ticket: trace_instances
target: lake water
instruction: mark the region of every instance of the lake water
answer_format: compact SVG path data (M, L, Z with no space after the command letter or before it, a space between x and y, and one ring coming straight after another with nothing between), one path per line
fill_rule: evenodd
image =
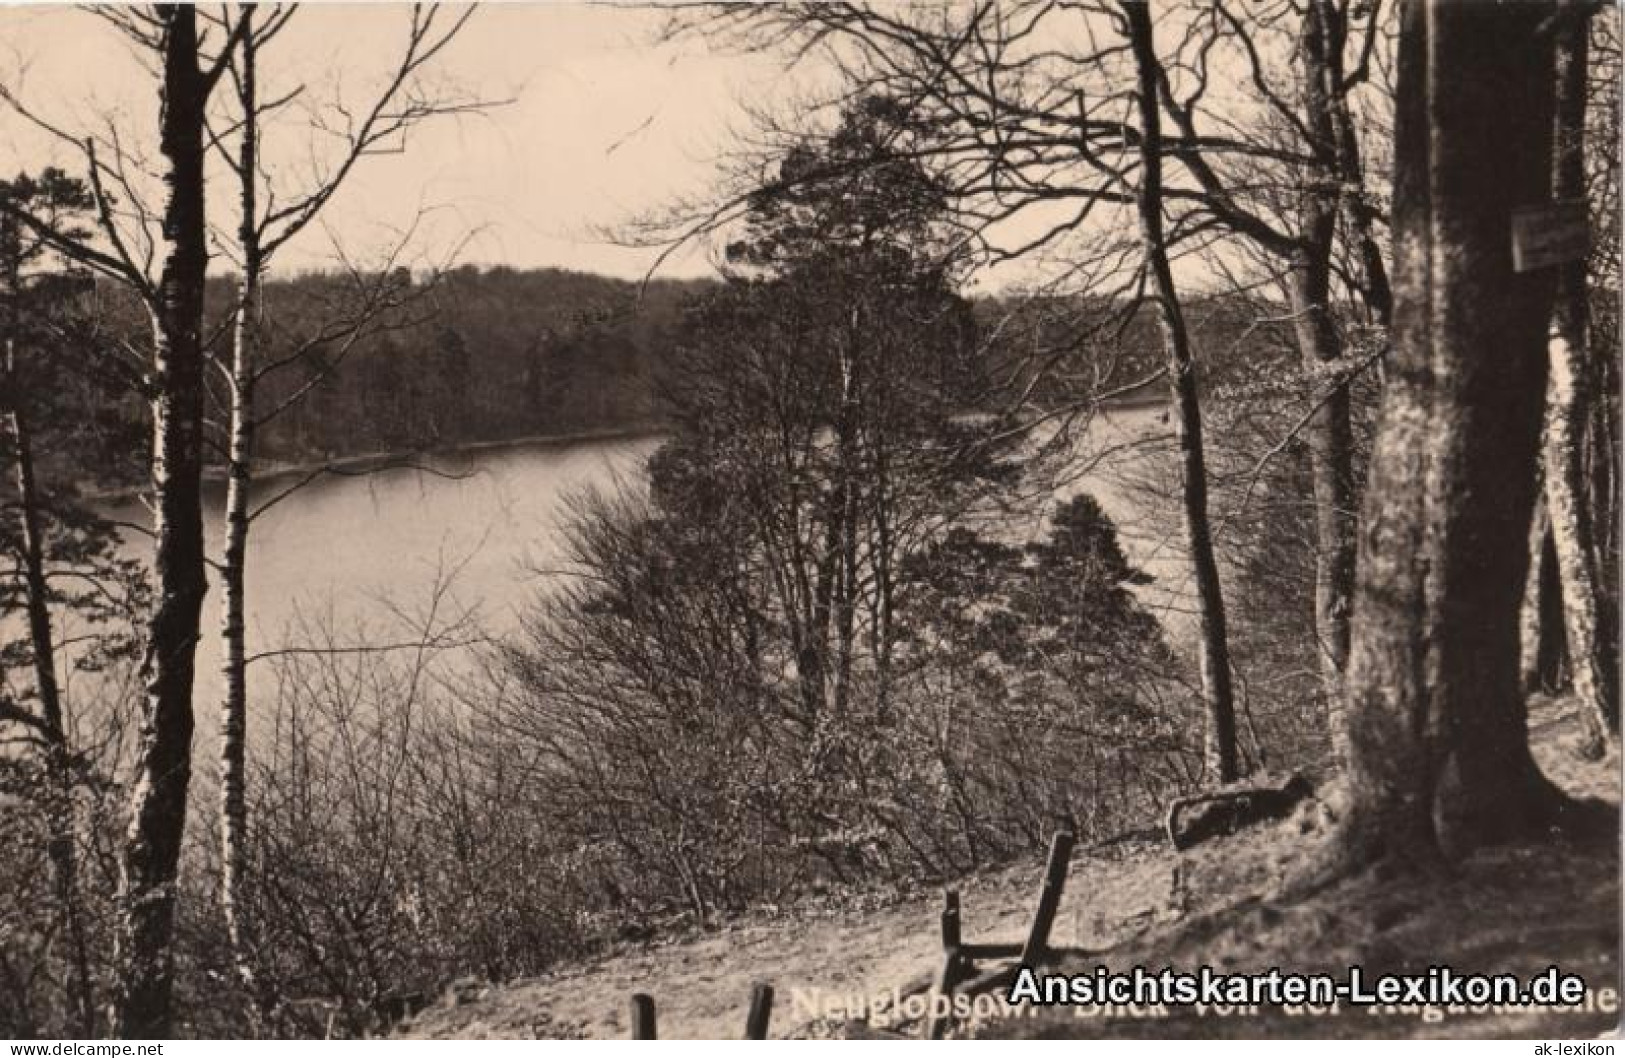
M247 621L250 653L303 642L300 624L325 622L339 645L399 636L400 626L390 609L414 616L425 608L438 578L449 578L441 615L471 610L492 634L508 632L562 564L560 528L568 517L571 498L589 488L640 482L644 462L660 441L652 436L502 446L434 461L437 470L456 477L413 469L389 469L357 476L325 476L279 502L253 523L250 540ZM220 693L219 596L212 586L204 607L204 637L198 648L197 702L201 729ZM205 515L210 555L218 555L224 488L207 489ZM151 521L143 509L132 502L108 510L109 515L141 525ZM278 494L298 478L270 478L256 488L256 504ZM131 535L129 553L147 555L145 538Z
M248 627L250 653L302 642L299 622L324 621L339 645L390 639L390 608L419 613L438 578L452 575L441 614L471 609L489 632L500 635L515 628L520 614L564 572L560 528L569 519L571 498L588 489L640 484L645 460L661 442L659 436L530 443L490 448L435 462L454 478L407 468L319 479L282 501L255 522L251 538ZM1156 465L1169 428L1162 405L1103 411L1091 422L1079 451L1077 472L1055 482L1056 497L1089 490L1118 523L1128 556L1157 579L1140 594L1177 636L1187 619L1188 575L1179 523L1167 509L1153 510L1128 481L1143 468ZM211 590L204 612L204 636L198 656L199 737L208 738L219 690L218 596ZM211 553L217 555L223 490L209 489L206 512ZM1038 536L1045 503L1040 499L1027 526L1013 526L1017 535ZM149 521L144 511L130 503L109 513L140 524ZM286 488L291 478L264 481L257 502ZM145 554L145 541L135 536L130 553Z

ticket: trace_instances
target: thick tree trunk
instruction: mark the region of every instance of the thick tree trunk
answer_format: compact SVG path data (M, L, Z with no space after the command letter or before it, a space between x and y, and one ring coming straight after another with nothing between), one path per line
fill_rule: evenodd
M196 12L190 6L166 5L158 9L165 23L160 119L165 199L160 273L154 316L152 484L155 498L155 606L149 623L144 672L146 692L122 863L118 993L114 1029L123 1039L172 1036L173 930L178 860L184 831L191 767L194 665L205 582L200 490L202 438L202 312L206 263L204 196L204 129L205 79L198 66Z
M1537 34L1553 3L1479 4L1421 0L1404 8L1398 63L1394 237L1396 269L1395 340L1365 501L1348 689L1350 806L1344 849L1354 860L1427 861L1551 822L1557 796L1530 758L1518 667L1518 617L1525 581L1545 376L1544 332L1551 305L1552 276L1512 273L1509 235L1511 211L1549 194L1552 86L1551 50Z
M1544 434L1545 497L1560 577L1573 690L1579 705L1584 736L1581 751L1590 757L1601 753L1618 726L1618 680L1603 639L1591 514L1585 498L1587 469L1583 442L1591 412L1592 393L1588 368L1588 318L1585 262L1577 261L1560 267L1549 345L1549 373ZM1560 31L1557 52L1557 93L1553 193L1555 199L1581 198L1586 193L1583 150L1586 98L1587 23L1577 17Z
M1236 740L1236 721L1228 650L1225 610L1207 510L1207 486L1198 385L1186 327L1169 263L1163 229L1161 166L1162 147L1157 84L1157 67L1148 5L1138 0L1128 0L1122 5L1128 19L1138 75L1138 104L1141 127L1141 182L1137 205L1146 265L1153 280L1176 405L1184 524L1198 598L1199 624L1199 660L1207 722L1204 758L1207 780L1224 784L1237 778L1239 770Z

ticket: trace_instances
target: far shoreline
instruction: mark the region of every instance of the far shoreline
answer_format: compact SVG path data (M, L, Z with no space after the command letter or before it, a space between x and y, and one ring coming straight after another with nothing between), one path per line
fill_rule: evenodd
M512 438L467 442L444 447L402 452L375 452L299 463L270 462L253 467L255 484L266 484L300 476L327 472L344 476L419 470L437 463L506 449L566 447L597 442L638 440L667 434L670 426L653 420L636 424L560 433L533 434ZM82 495L85 501L98 504L121 503L139 499L146 490L145 486L121 487L87 491ZM203 469L202 486L207 490L224 485L227 479L226 467L211 464Z
M318 461L298 462L269 462L253 467L255 484L267 484L304 475L315 475L324 471L341 476L420 470L443 462L486 453L525 448L558 448L600 442L637 440L667 435L672 425L655 419L633 424L557 433L526 434L519 437L466 442L444 447L402 452L371 452ZM118 504L138 500L146 490L146 486L128 486L84 491L83 501L98 504ZM1147 396L1135 395L1100 402L1098 409L1104 412L1143 410L1168 403L1167 395ZM206 490L224 485L227 479L226 467L211 464L203 469L202 482Z

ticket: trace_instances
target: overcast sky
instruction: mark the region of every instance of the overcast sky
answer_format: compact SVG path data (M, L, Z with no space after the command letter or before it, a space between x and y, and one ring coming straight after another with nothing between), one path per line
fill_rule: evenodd
M715 195L757 111L768 111L787 128L808 121L806 100L830 95L831 68L814 57L787 71L779 54L726 52L694 36L675 44L658 41L665 14L653 7L578 2L486 3L434 63L430 92L507 101L475 115L437 120L414 130L399 151L366 158L314 224L275 259L273 273L335 267L343 255L362 267L382 261L410 225L413 266L461 263L562 267L633 278L646 275L659 251L616 245L606 233L681 202ZM20 4L0 0L0 81L39 116L70 135L115 136L126 154L156 154L157 83L135 48L94 13L61 4ZM307 107L335 120L335 101L356 109L371 101L401 53L411 13L405 3L305 4L260 61L261 100L301 91L265 132L262 152L282 200L313 185L314 168L332 160L336 142L313 132ZM57 163L76 175L85 172L82 154L0 105L0 176ZM971 289L1018 288L1070 270L1069 243L976 272ZM1076 209L1075 202L1037 203L985 235L1005 245L1022 246ZM209 202L211 221L225 234L235 227L231 174L216 160ZM714 274L706 246L692 246L666 260L659 274L678 277ZM1175 274L1194 288L1213 279L1200 259L1181 258ZM1092 227L1126 222L1098 209ZM143 197L156 205L161 189L149 179ZM1066 52L1070 44L1045 40L1032 45ZM233 262L217 254L215 268L227 272Z
M776 62L769 57L711 53L702 43L654 44L660 14L649 10L573 4L484 5L437 65L455 90L512 102L480 116L447 120L415 132L401 153L368 159L324 215L328 231L310 230L277 262L281 270L331 265L335 239L357 256L393 242L391 233L427 207L435 209L419 230L426 255L438 254L470 230L475 233L459 258L483 264L553 265L627 276L642 276L653 254L608 244L595 230L715 186L732 131L745 123L743 100L759 103L789 89ZM46 118L72 132L103 128L112 113L123 138L153 150L156 109L153 81L122 37L90 13L66 7L0 6L0 77ZM304 7L262 63L262 99L308 81L304 100L361 99L399 49L409 14L404 5L325 5ZM0 114L0 173L38 167L48 157L79 172L70 154L12 116ZM294 187L313 153L309 134L294 114L271 134L265 155L280 165L276 178ZM672 261L662 274L691 275L710 271L702 251ZM225 184L216 182L211 210L218 222L229 217Z

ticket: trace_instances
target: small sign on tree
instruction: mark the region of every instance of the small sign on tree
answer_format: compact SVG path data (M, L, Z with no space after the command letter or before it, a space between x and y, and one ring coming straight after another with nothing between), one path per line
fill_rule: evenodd
M1514 272L1525 273L1584 259L1589 249L1589 209L1585 199L1570 199L1513 210L1512 219L1512 248Z

